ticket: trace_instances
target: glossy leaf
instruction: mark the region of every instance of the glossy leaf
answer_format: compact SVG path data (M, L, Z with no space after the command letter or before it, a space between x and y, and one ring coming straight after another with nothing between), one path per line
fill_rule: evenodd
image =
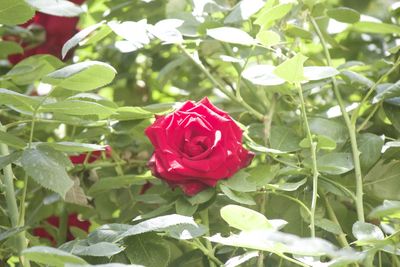
M40 185L57 193L64 198L69 189L73 186L73 183L66 171L66 167L71 167L72 165L68 158L62 153L50 148L40 147L36 148L30 148L23 151L21 162L22 166L29 176L30 176Z
M116 70L108 64L102 62L96 61L87 61L85 62L77 63L63 68L51 73L44 77L43 82L56 86L75 91L89 91L106 85L112 82L116 74Z

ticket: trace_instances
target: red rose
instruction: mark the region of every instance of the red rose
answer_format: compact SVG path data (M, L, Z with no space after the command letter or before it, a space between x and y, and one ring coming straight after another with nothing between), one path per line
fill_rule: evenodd
M81 154L74 156L69 156L70 161L74 164L83 164L88 154L89 153L81 153ZM89 163L91 163L101 158L101 157L103 151L98 150L96 151L91 152L87 161ZM112 153L112 149L111 147L107 145L104 150L106 158L110 158Z
M67 236L67 241L70 241L75 239L70 230L70 227L76 227L81 229L86 232L88 232L91 224L89 221L79 219L77 213L73 213L68 215L68 220L67 227L68 225ZM36 236L47 239L51 241L53 245L56 245L56 239L51 234L47 232L45 228L41 227L38 227L33 229L33 235ZM48 218L47 217L46 222L53 226L57 228L59 228L60 222L60 218L57 216L52 216Z
M178 110L165 116L157 116L155 122L144 131L155 148L154 152L148 164L154 176L164 180L174 187L179 185L187 195L193 195L209 186L214 187L218 180L229 178L240 169L248 166L255 155L242 147L242 131L227 113L214 106L205 98L197 103L188 101Z
M31 20L20 26L25 28L36 29L36 31L43 32L43 37L38 39L42 39L37 45L26 43L21 43L24 48L24 53L22 54L13 55L9 56L9 60L12 64L16 64L27 57L38 54L51 54L61 59L61 51L64 44L67 41L77 32L76 26L79 19L78 17L59 17L37 12ZM85 0L70 0L76 4L82 4ZM11 41L19 38L8 36L4 38Z

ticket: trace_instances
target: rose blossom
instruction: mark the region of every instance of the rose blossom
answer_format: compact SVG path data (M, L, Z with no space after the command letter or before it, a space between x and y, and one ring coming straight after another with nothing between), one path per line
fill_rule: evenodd
M77 32L76 26L80 17L62 17L36 12L35 16L25 24L19 25L21 27L35 29L39 31L43 31L43 39L37 46L27 43L21 43L24 49L24 53L9 56L9 60L12 64L16 64L22 60L30 56L40 54L51 54L61 59L61 51L64 44L67 41ZM82 4L85 0L70 0L78 5ZM10 36L6 36L5 39L18 41L19 38L17 38Z
M148 163L153 175L169 183L172 187L180 186L187 195L194 195L208 187L214 187L218 180L229 178L240 169L248 166L255 155L242 147L242 131L227 113L214 106L208 99L204 98L197 103L190 101L185 102L183 106L173 113L163 116L156 116L155 122L144 131L154 146L154 152Z

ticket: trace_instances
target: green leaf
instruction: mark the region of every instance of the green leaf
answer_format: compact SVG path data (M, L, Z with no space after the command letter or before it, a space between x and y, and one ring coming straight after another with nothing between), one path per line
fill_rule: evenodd
M355 23L352 27L353 30L360 32L366 33L383 34L393 34L400 35L400 27L396 25L378 22L362 21Z
M352 231L353 235L356 237L357 241L361 241L362 244L367 243L371 241L383 240L384 239L384 235L380 228L370 223L360 222L362 221L357 221L357 222L353 224Z
M269 30L261 30L256 36L257 41L259 41L262 45L267 46L273 46L279 44L279 43L281 40L280 36L276 32Z
M26 147L26 142L12 134L5 132L0 130L0 143L1 143L14 147L18 149L22 149Z
M204 203L212 199L214 196L216 192L214 188L209 188L207 189L202 191L191 197L187 198L187 202L188 200L192 205L196 205Z
M301 238L292 234L283 233L278 231L264 230L255 230L251 231L243 231L238 234L233 234L227 237L223 237L219 234L206 238L213 242L225 245L237 247L242 247L250 249L261 250L279 254L288 253L307 256L317 256L328 255L333 258L341 256L342 252L329 242L319 238Z
M38 147L42 146L46 146L62 152L72 152L79 153L96 151L100 151L105 150L105 146L101 145L91 144L72 142L58 142L54 143L41 143L37 144Z
M95 102L78 100L65 100L60 102L44 104L40 107L39 112L51 112L63 114L74 115L90 115L109 116L115 113L115 110Z
M124 250L124 249L120 247L115 244L107 242L101 242L89 245L79 244L79 241L78 244L74 245L73 246L71 250L68 251L74 255L83 256L106 257L109 257L119 253Z
M59 194L64 198L69 189L73 186L73 182L68 175L66 171L66 167L72 167L72 165L68 158L62 153L47 147L38 147L24 150L21 161L23 167L26 173L42 186Z
M221 208L220 212L221 216L230 226L243 231L249 230L272 229L272 226L264 215L251 209L235 205L228 205Z
M93 196L100 193L114 189L126 187L130 186L134 184L144 184L146 180L147 180L152 177L151 176L145 175L124 175L126 176L105 177L100 179L93 184L88 191L88 194Z
M304 67L304 76L305 76L307 80L311 80L311 81L315 80L319 80L333 77L339 74L339 73L336 69L332 67L322 66L307 66L309 67Z
M11 237L12 237L21 232L25 230L26 230L27 227L17 227L15 228L8 229L4 231L1 231L0 234L0 242L6 240Z
M255 185L260 186L264 186L269 183L274 179L277 174L279 170L279 165L275 164L275 165L271 164L265 165L259 164L247 172L251 175L247 178L250 182L257 184Z
M49 247L41 246L37 246L26 249L22 251L22 255L27 259L33 261L37 263L45 264L53 266L57 266L63 267L66 263L75 264L86 264L86 261L78 257L71 254L58 249Z
M286 4L280 4L262 11L261 12L257 17L257 18L254 23L261 26L264 29L270 28L273 25L274 21L275 21L282 18L291 11L292 7L292 3L288 3Z
M0 2L0 24L11 25L17 25L25 23L27 21L33 17L35 13L35 10L23 0L3 0L1 1Z
M386 115L392 124L395 129L399 132L400 132L400 107L397 105L395 105L387 103L383 103L383 108Z
M345 70L341 72L340 76L344 79L346 83L353 85L357 87L364 88L369 88L373 86L374 82L362 75L356 72L351 71L347 70Z
M232 11L226 17L224 21L225 24L229 23L233 23L247 20L254 14L260 10L264 5L264 1L260 0L242 0L236 5L234 7Z
M256 203L252 197L250 195L243 193L233 191L228 187L223 184L220 184L220 188L223 193L230 199L240 204L251 205L256 205Z
M249 67L246 68L242 73L243 78L250 81L251 82L256 85L267 86L279 85L285 83L285 81L274 74L275 67L270 65L260 64L262 65L253 65Z
M321 149L330 150L334 150L336 147L336 142L330 138L325 136L319 135L317 137L318 142L317 144L317 148Z
M22 153L21 151L14 151L14 152L8 155L2 156L0 156L0 170L7 166L8 165L15 162L16 161L21 157ZM1 131L0 133L1 135Z
M285 34L288 36L296 38L297 37L308 40L312 40L313 36L313 35L311 32L304 29L294 24L288 24L286 29L285 30Z
M181 215L173 214L171 215L167 215L154 218L142 222L136 225L132 226L127 230L118 236L118 240L131 236L145 233L155 231L164 231L168 233L171 237L179 239L191 239L200 235L204 234L203 229L198 225L194 221L192 217L183 216Z
M22 54L24 50L23 49L20 45L15 42L7 41L2 40L0 43L0 58L6 58L10 55L17 54Z
M29 4L42 13L49 14L49 15L65 17L74 17L78 16L84 12L82 8L70 1L62 0L26 0Z
M400 214L400 201L398 201L384 200L383 204L371 210L371 211L368 216L370 218L376 218L391 217L395 217L399 218Z
M1 88L0 89L0 105L11 105L16 107L31 111L34 111L36 107L41 103L40 98L27 96L16 92Z
M332 140L333 140L337 143L341 143L346 141L348 138L348 132L345 126L342 124L332 119L322 118L317 117L315 118L310 118L309 122L310 126L311 132L315 134L328 137Z
M208 29L207 31L207 35L213 38L222 42L224 42L243 45L250 46L255 44L255 41L249 34L242 30L236 28L228 27L221 27L219 28Z
M164 44L179 44L183 42L183 38L181 33L180 32L177 28L181 26L184 22L183 20L177 19L165 19L159 21L154 25L148 25L147 29L149 33L153 35L163 42L161 43Z
M57 58L51 55L34 55L23 60L14 66L6 75L6 77L10 77L17 85L26 85L38 80L60 67L63 66L63 62Z
M224 267L233 267L240 266L241 264L246 262L251 259L259 256L259 252L257 251L250 251L252 252L247 252L241 255L230 258L226 263L225 261Z
M63 68L51 73L44 77L43 82L67 89L75 91L89 91L106 85L112 82L116 74L116 70L108 64L102 62L96 61L87 61L85 62L77 63ZM92 77L96 77L95 79Z
M381 152L384 142L382 138L376 135L369 133L363 133L365 134L360 134L357 139L358 148L361 153L360 158L361 167L365 170L367 170L373 166L379 159L381 156Z
M321 156L317 158L317 163L318 169L320 172L329 174L334 175L338 175L351 171L354 167L352 157L353 156L349 153L344 153L341 152L337 153L329 153Z
M251 175L246 172L247 171L241 170L240 171L236 173L231 177L228 179L222 181L221 183L233 190L235 191L242 192L252 192L256 191L256 184L246 179Z
M340 22L352 24L358 22L360 19L360 15L356 10L346 7L339 7L337 8L332 8L327 10L327 15L331 18L336 20Z
M393 84L389 85L383 90L377 93L375 97L373 99L372 103L376 103L383 100L400 96L400 80Z
M111 117L118 120L134 120L152 118L154 117L154 113L145 109L141 107L134 107L129 106L125 107L120 107L116 110L116 114L115 114Z
M282 126L271 127L270 140L270 144L271 148L282 151L289 152L296 151L300 149L299 142L300 144L301 139L291 128Z
M336 223L333 222L333 221L323 218L322 219L318 219L315 221L315 225L322 229L326 231L334 234L337 235L343 234L341 227Z
M94 230L94 231L88 234L87 240L89 244L95 244L103 242L112 243L116 243L119 239L119 235L123 233L128 230L131 226L132 225L112 223L114 224L106 224L102 225Z
M293 57L285 61L275 68L274 73L275 74L281 78L288 82L295 83L297 83L306 80L304 73L303 65L304 63L308 58L299 53L300 54L297 54Z
M142 20L138 22L130 21L125 21L120 23L115 21L110 21L107 25L111 28L114 33L128 41L135 49L139 49L145 45L151 43L146 29L148 25L146 20Z
M288 182L276 184L269 184L265 185L265 186L274 190L291 191L295 191L307 182L307 179L305 178L297 182L288 183L290 182Z
M82 30L77 33L64 44L62 48L62 58L66 58L65 57L72 48L76 46L84 39L104 24L104 22L100 22L100 23L95 24L88 27Z
M127 246L126 252L125 252L131 263L136 264L140 264L147 267L164 267L168 266L170 259L171 255L170 249L168 245L164 239L154 234L144 234L142 235L134 236L127 239L125 242Z
M176 214L187 216L192 216L196 211L198 207L198 205L193 205L184 197L180 197L175 203Z
M364 178L364 187L366 194L372 197L383 200L385 199L396 200L400 200L400 183L398 182L400 178L400 162L397 160L393 160L388 163L383 162L385 161L379 160L374 166L366 175Z

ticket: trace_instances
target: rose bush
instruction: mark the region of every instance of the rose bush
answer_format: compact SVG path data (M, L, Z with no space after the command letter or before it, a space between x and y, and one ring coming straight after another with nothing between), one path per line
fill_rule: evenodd
M187 101L179 109L172 113L164 116L157 116L155 122L144 131L153 145L155 150L148 164L153 174L157 177L164 180L173 187L179 186L188 195L194 195L207 187L214 187L219 180L229 178L240 169L249 165L255 154L242 147L242 131L227 113L214 106L206 97L205 98L198 102Z

